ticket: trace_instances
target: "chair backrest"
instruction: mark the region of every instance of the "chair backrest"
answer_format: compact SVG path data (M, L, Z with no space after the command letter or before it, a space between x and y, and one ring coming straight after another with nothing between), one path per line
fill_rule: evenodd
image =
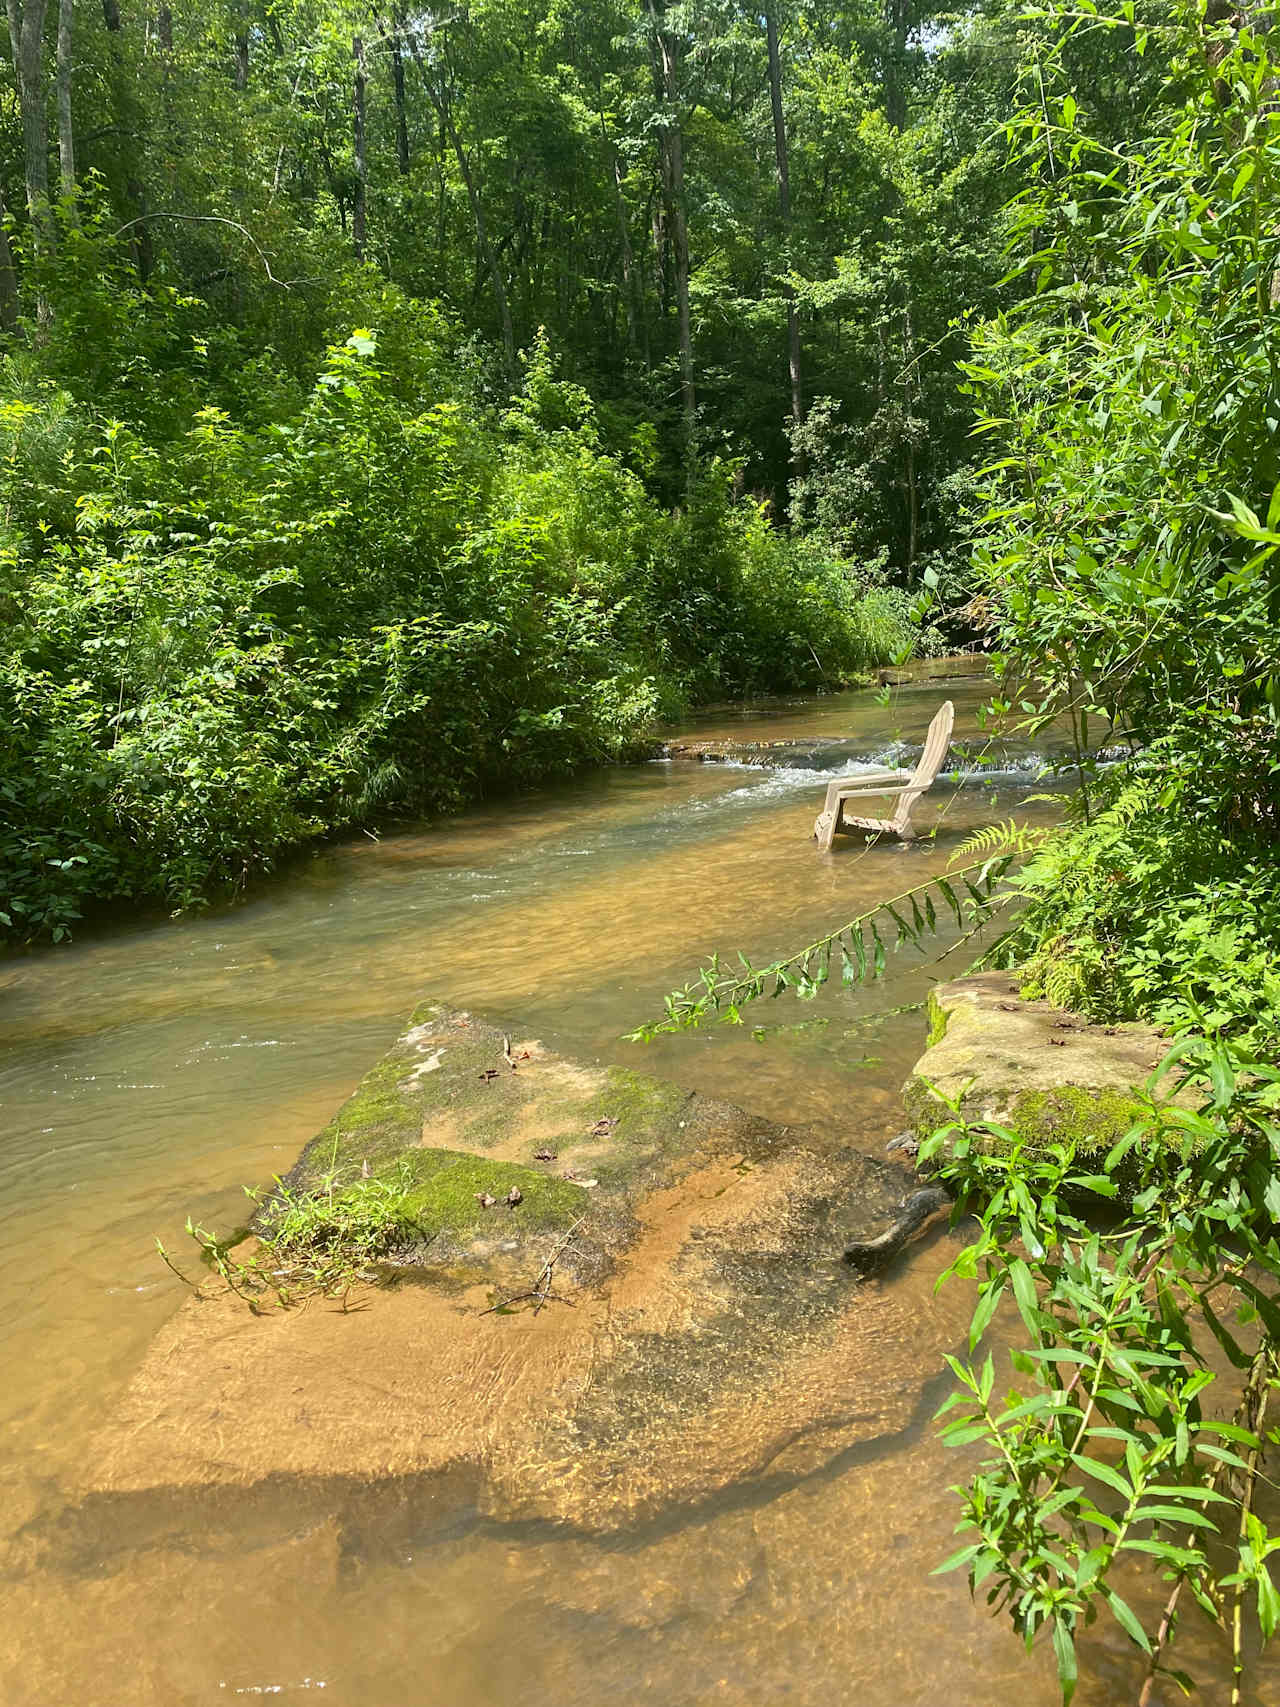
M931 786L947 754L954 722L954 702L945 701L930 723L921 757L908 784L899 799L893 823L908 822L915 800Z
M941 767L949 747L954 721L954 704L946 700L935 715L929 726L921 758L913 774L910 786L928 788L932 783Z

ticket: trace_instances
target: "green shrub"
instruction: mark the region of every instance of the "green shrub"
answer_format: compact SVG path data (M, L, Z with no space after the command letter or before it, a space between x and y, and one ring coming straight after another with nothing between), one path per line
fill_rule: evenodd
M353 825L450 809L500 783L522 783L633 751L654 722L695 698L839 681L910 646L905 602L884 592L863 607L839 570L788 548L756 506L732 500L730 469L708 465L688 505L674 515L656 506L636 473L602 450L588 398L554 378L546 350L534 349L524 391L498 416L478 404L466 365L450 363L451 330L439 313L383 289L386 334L358 331L333 346L294 413L264 423L207 403L177 436L153 444L141 423L103 420L69 393L10 374L11 397L0 405L0 477L7 525L0 537L0 597L7 620L0 646L0 926L17 938L62 937L89 902L144 897L181 909L235 889L306 839Z

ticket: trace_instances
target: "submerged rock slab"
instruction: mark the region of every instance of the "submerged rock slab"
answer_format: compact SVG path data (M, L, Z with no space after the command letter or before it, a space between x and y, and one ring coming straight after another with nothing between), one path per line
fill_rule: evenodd
M392 1167L423 1168L420 1223L392 1283L257 1315L216 1286L186 1303L160 1333L99 1440L81 1493L86 1513L121 1510L122 1534L142 1511L153 1528L211 1492L324 1481L430 1477L443 1490L462 1486L473 1510L612 1528L750 1477L794 1476L917 1423L940 1358L962 1333L965 1306L855 1280L840 1258L847 1240L883 1227L914 1182L905 1168L855 1151L832 1129L781 1127L642 1074L573 1061L518 1030L428 1006L299 1160L287 1182L298 1193L323 1189L336 1169L376 1178ZM555 1270L558 1301L540 1310L485 1313L491 1304L531 1280L577 1222ZM480 1207L475 1179L524 1181L520 1204Z
M990 1120L1013 1129L1032 1144L1078 1140L1084 1153L1106 1151L1126 1132L1145 1107L1140 1091L1169 1049L1171 1042L1149 1026L1133 1023L1102 1026L1046 1002L1021 1000L1016 973L987 971L938 986L930 995L930 1041L904 1088L904 1098L913 1129L923 1137L951 1117L947 1102L957 1100L967 1118ZM990 1137L986 1146L994 1152L1000 1140Z

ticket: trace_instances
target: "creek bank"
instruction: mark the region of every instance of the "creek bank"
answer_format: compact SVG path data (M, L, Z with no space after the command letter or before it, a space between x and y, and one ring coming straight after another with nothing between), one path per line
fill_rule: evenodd
M1016 972L984 972L937 986L928 998L929 1042L902 1091L911 1127L921 1139L951 1118L950 1105L956 1103L968 1121L989 1121L1015 1131L1033 1147L1075 1140L1082 1158L1100 1159L1144 1112L1143 1088L1171 1046L1171 1040L1141 1022L1100 1025L1042 1000L1023 1000ZM1005 1145L992 1133L981 1139L989 1153L999 1153Z
M851 1148L836 1117L825 1127L783 1127L644 1075L570 1059L520 1030L428 1005L299 1160L285 1182L296 1195L409 1169L418 1224L388 1283L257 1315L212 1281L163 1327L96 1443L81 1494L89 1502L189 1501L204 1489L249 1489L290 1478L465 1477L477 1509L496 1515L540 1517L610 1529L755 1476L796 1473L907 1427L961 1322L947 1301L922 1312L897 1289L857 1283L839 1258L843 1244L890 1221L915 1182L906 1167ZM492 1303L528 1286L557 1249L554 1289L565 1302L489 1314ZM507 1206L508 1180L521 1186L520 1202Z

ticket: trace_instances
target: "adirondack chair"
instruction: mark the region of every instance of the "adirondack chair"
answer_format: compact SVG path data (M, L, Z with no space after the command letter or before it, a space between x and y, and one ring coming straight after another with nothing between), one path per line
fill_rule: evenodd
M954 705L949 700L942 705L929 726L920 761L913 772L886 769L833 780L828 787L824 808L816 819L813 833L822 851L829 850L836 834L854 832L893 834L905 842L916 838L910 822L915 801L931 786L946 757L954 721ZM892 816L884 819L846 816L846 804L853 800L876 797L896 797L897 804Z

